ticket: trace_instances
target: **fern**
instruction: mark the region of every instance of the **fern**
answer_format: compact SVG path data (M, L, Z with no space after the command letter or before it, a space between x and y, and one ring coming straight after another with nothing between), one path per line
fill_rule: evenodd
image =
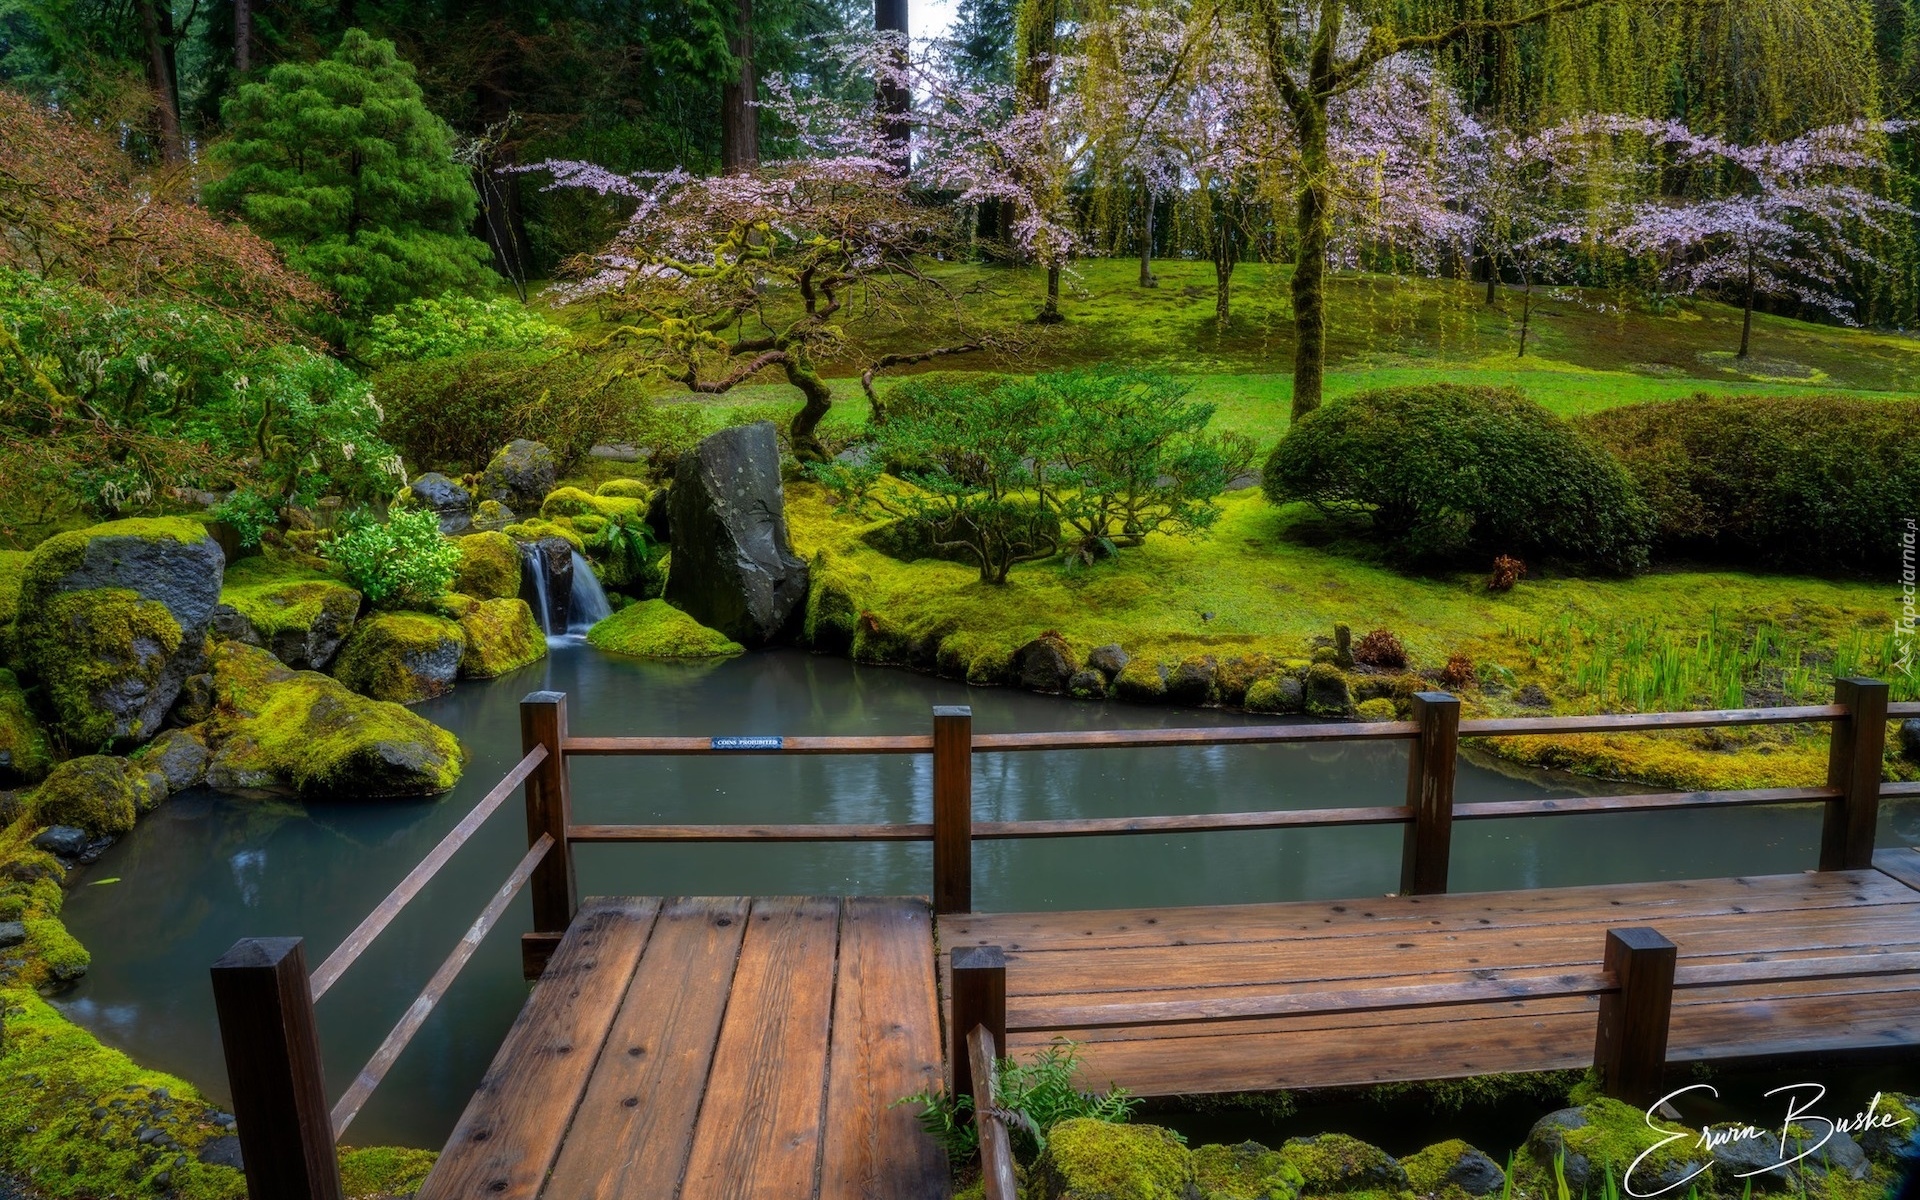
M1069 1119L1083 1118L1125 1124L1142 1102L1124 1089L1112 1086L1105 1093L1083 1092L1073 1087L1073 1077L1079 1063L1079 1048L1063 1037L1035 1054L1027 1064L1004 1058L995 1065L995 1112L1009 1128L1016 1153L1030 1160L1046 1148L1046 1136L1054 1126ZM971 1095L951 1096L942 1088L928 1089L896 1101L895 1105L919 1105L916 1117L923 1130L945 1150L952 1164L966 1162L978 1154L978 1131L973 1121L974 1103Z

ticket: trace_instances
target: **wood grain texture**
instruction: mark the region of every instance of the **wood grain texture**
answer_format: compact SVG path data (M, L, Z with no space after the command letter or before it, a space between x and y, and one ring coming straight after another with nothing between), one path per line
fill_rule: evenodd
M1920 893L1920 852L1912 848L1903 847L1876 851L1873 857L1873 864L1876 870Z
M418 1200L527 1200L539 1194L612 1025L615 1011L631 982L658 911L659 901L651 898L595 898L583 905L454 1130L445 1150L417 1194Z
M840 902L831 898L759 898L754 900L743 941L732 995L720 1031L707 1090L696 1125L680 1200L783 1200L813 1196L820 1155L830 1018L834 991Z
M825 1126L827 1132L818 1193L822 1200L929 1200L948 1195L949 1165L936 1144L920 1130L911 1106L893 1107L895 1100L939 1085L943 1075L931 912L924 900L855 898L845 901L834 1009Z
M686 1166L695 1119L705 1092L722 1017L726 1010L750 903L744 897L667 900L609 1033L606 1045L556 1161L545 1195L573 1200L603 1200L642 1195L674 1196Z

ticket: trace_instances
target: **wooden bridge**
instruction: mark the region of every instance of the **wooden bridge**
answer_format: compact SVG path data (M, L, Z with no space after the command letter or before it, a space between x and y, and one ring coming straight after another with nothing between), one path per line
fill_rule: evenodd
M896 1099L939 1085L990 1098L990 1061L1067 1036L1083 1048L1083 1080L1155 1095L1322 1088L1595 1065L1608 1092L1644 1104L1659 1096L1666 1065L1920 1046L1920 850L1873 848L1879 801L1920 791L1880 780L1888 719L1920 714L1873 680L1840 680L1834 705L1692 713L1463 721L1453 696L1420 694L1410 722L974 736L968 709L936 708L931 734L878 737L708 738L570 737L563 695L537 692L522 703L525 757L311 975L297 939L245 939L213 967L215 991L251 1197L335 1200L341 1193L333 1147L468 958L522 889L532 894L533 930L521 942L532 993L419 1195L423 1198L897 1198L946 1196L948 1164ZM972 912L971 844L978 840L1356 825L1404 826L1401 892L1367 900L999 915ZM1411 743L1405 806L1075 820L973 821L972 755L1063 749L1360 740ZM1448 895L1452 821L1797 803L1826 806L1818 869L1795 875ZM890 825L586 825L572 822L567 763L585 755L931 754L934 768L932 822ZM1458 738L1817 722L1831 725L1829 776L1824 787L1455 804L1452 789ZM470 836L524 784L530 848L415 1004L330 1110L320 1064L312 1006ZM571 847L586 842L764 842L932 840L932 898L575 897ZM1005 1130L989 1118L981 1128L990 1197L1012 1199Z

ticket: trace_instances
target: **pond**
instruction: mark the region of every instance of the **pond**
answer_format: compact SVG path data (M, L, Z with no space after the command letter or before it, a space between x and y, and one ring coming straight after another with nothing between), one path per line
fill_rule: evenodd
M489 684L471 683L417 711L459 734L472 756L458 790L436 801L296 805L196 791L171 800L78 877L64 912L69 929L93 952L92 973L56 1001L69 1015L142 1063L184 1076L221 1103L227 1095L207 968L238 937L300 935L315 966L519 757L518 700L538 688L567 692L576 734L875 734L925 731L933 704L972 704L977 732L1236 724L1255 720L1235 714L1074 702L966 685L782 649L709 664L618 659L563 638L546 661ZM986 911L1377 896L1397 887L1401 832L1396 826L984 843L975 848L975 905ZM975 763L976 816L984 820L1403 804L1405 746L1356 744L1092 751L980 756ZM1455 832L1451 886L1459 891L1794 871L1814 865L1821 821L1816 809L1743 809L1463 823ZM586 759L573 766L576 819L585 822L898 822L930 820L930 762L922 757ZM318 1005L326 1071L335 1096L364 1063L525 849L525 825L510 802ZM524 898L488 939L349 1132L349 1144L441 1145L525 998L516 942L529 920ZM924 894L931 889L930 846L886 845L583 846L577 851L580 893L593 894ZM1457 792L1461 801L1539 798L1637 789L1463 758Z

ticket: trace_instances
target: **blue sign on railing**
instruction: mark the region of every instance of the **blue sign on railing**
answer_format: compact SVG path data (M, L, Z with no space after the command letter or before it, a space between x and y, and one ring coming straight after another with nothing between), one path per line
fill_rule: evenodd
M717 736L710 739L710 749L714 751L777 751L783 749L784 739L779 736Z

